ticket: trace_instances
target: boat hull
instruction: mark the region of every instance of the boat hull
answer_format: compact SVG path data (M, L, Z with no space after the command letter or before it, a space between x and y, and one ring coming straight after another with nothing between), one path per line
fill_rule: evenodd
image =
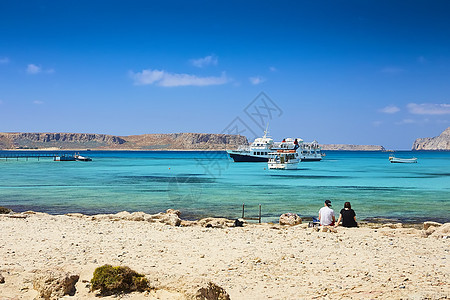
M308 158L310 157L303 157L305 158L301 158L299 159L303 162L307 162L320 161L322 160L322 157L314 157Z
M391 163L417 163L417 158L406 159L400 158L390 157L389 159Z
M290 170L297 169L298 165L298 163L269 163L268 166L269 169L275 169L286 170Z
M256 156L245 154L241 154L229 152L230 157L235 161L233 162L268 162L268 157Z

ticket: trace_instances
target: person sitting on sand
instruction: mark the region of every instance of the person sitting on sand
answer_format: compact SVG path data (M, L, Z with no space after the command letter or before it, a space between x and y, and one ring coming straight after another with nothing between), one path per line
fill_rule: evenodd
M335 217L333 209L331 207L331 202L330 200L326 200L324 206L319 211L319 217L320 225L323 226L334 226L335 222Z
M358 227L356 220L356 215L353 209L351 209L351 205L349 201L344 203L344 208L340 211L340 215L338 220L335 226L338 226L342 219L342 226L345 227Z

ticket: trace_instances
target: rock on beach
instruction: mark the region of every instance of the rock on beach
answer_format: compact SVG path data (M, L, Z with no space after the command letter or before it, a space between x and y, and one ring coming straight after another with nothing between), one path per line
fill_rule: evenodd
M279 219L279 224L282 225L288 225L292 226L297 225L302 223L302 220L297 214L293 213L285 213L281 215Z

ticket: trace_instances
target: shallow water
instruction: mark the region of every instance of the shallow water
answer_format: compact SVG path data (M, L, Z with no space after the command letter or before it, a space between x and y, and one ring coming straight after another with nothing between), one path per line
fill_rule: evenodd
M181 209L184 218L196 218L204 216L220 216L235 218L242 216L242 203L246 203L246 215L257 215L258 203L262 205L263 221L272 221L285 212L294 212L304 217L316 216L325 199L330 199L336 212L342 208L345 201L350 201L359 219L388 218L411 222L427 220L450 221L450 152L396 152L397 157L418 157L418 164L391 164L388 160L389 153L375 152L349 152L327 151L325 159L320 162L301 162L298 170L267 170L267 163L235 163L229 160L225 152L205 152L161 151L151 152L123 151L92 151L80 153L93 158L93 162L55 162L50 158L8 159L0 158L0 206L9 207L16 211L34 210L56 214L71 212L79 212L88 214L103 213L113 213L124 210L154 213L170 208Z

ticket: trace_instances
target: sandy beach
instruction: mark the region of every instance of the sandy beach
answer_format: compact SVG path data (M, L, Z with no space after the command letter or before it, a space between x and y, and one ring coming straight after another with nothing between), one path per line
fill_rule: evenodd
M423 299L446 299L450 297L450 270L449 223L425 230L414 228L405 228L400 224L381 225L356 228L337 228L335 232L318 232L316 228L307 228L307 224L292 226L281 226L277 224L248 224L243 227L227 227L226 220L208 220L200 222L182 222L180 226L168 225L170 218L150 219L144 213L90 216L77 215L51 215L40 213L24 213L11 215L0 215L0 273L5 279L0 285L0 299L35 299L39 294L33 287L33 282L38 275L49 270L58 270L79 275L75 296L65 296L65 299L98 299L93 292L89 292L89 282L95 268L105 264L128 266L147 277L153 290L148 292L123 295L123 299L189 299L197 287L210 281L225 289L232 299ZM213 224L208 228L204 226L208 223Z

